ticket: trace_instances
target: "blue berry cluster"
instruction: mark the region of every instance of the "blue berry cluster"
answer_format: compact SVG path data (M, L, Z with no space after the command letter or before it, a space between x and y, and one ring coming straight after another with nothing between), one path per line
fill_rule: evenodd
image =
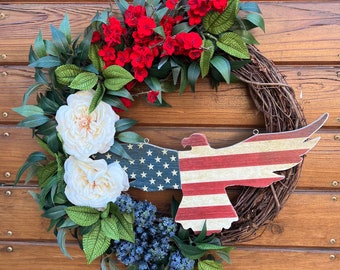
M194 269L195 264L195 260L190 259L182 256L182 255L178 250L174 252L173 252L170 257L170 270L189 270Z
M146 201L133 201L129 195L122 195L117 199L116 204L122 212L134 213L135 223L135 244L124 240L115 241L113 247L117 257L123 264L130 266L135 266L140 270L153 270L164 269L164 265L166 265L168 261L168 257L171 249L170 238L175 235L177 229L177 225L172 218L164 217L157 218L156 213L157 209L154 205Z

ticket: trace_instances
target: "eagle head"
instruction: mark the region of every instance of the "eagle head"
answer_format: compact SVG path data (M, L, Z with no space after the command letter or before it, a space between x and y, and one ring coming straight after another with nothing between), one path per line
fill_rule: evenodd
M209 144L205 135L203 134L198 133L194 133L188 137L182 139L181 143L184 148L187 146L195 147L196 146L204 146L209 145Z

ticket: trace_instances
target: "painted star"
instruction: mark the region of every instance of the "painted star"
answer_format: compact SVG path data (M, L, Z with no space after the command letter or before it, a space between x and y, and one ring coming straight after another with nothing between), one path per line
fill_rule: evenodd
M109 153L106 154L106 159L111 159L112 155Z

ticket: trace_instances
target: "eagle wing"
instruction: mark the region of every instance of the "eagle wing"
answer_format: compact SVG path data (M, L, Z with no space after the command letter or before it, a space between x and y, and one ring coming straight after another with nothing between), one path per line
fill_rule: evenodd
M278 180L282 180L284 176L274 172L287 170L295 166L301 162L304 155L316 145L320 138L309 139L324 123L328 119L328 114L325 114L316 121L302 128L292 131L273 133L256 134L243 141L231 146L217 149L212 148L208 145L198 146L192 147L191 151L180 151L181 173L184 169L190 176L187 178L197 179L201 179L201 173L210 177L205 177L203 181L216 182L217 186L225 185L225 187L235 185L259 187L265 187ZM182 185L187 182L182 177Z

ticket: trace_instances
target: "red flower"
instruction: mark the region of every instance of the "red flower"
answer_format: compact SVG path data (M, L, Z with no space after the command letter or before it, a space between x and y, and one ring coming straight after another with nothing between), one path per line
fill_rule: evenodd
M139 18L143 16L146 16L146 12L145 7L141 6L135 6L129 5L128 9L125 12L124 16L125 22L128 26L133 27L137 27Z
M223 12L227 5L228 1L226 0L220 0L216 1L214 0L209 2L212 9L213 9L221 13L222 12Z
M171 10L173 10L178 2L178 0L166 0L166 7L170 9Z
M151 18L146 16L142 16L142 17L138 19L137 32L139 37L147 37L151 36L154 32L153 30L156 26L156 23L153 18Z
M174 54L175 50L176 43L177 45L175 38L174 40L171 36L167 36L167 37L163 45L163 49L164 51L163 55L170 55Z
M145 67L150 68L154 59L153 51L148 47L144 46L135 45L132 49L130 56L131 63L134 68L143 68Z
M122 67L126 64L130 62L130 58L131 48L127 48L123 51L119 51L117 52L117 56L115 60L115 64L120 66Z
M188 12L189 20L189 25L193 25L198 24L201 22L201 18L207 14L210 11L211 7L208 0L189 0L188 3L188 4L190 8Z
M102 58L108 67L108 63L111 62L109 63L113 62L116 58L116 52L114 48L110 47L107 45L106 44L103 48L98 51L98 53Z
M91 43L95 43L101 40L101 35L99 31L94 31L92 36Z
M151 103L157 102L156 101L159 94L159 91L156 91L152 90L148 92L147 96L147 100Z
M144 80L148 75L148 73L146 69L144 68L134 68L134 75L135 79L139 82L143 82Z
M124 32L125 32L120 23L120 21L113 17L111 17L109 18L109 22L107 25L105 24L102 25L104 37L105 42L110 46L113 45L113 46L121 43L121 37Z

